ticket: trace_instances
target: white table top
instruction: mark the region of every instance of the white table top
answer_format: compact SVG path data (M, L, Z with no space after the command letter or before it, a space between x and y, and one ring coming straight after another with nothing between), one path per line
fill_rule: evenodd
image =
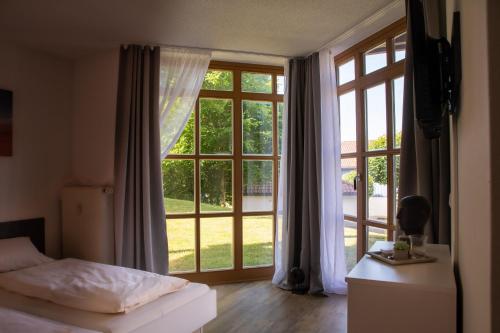
M428 255L438 258L436 262L393 266L382 262L365 255L351 271L346 277L347 284L353 284L358 283L376 285L395 285L407 288L411 287L424 290L432 290L452 293L456 293L456 288L449 248L447 245L427 244L427 251ZM377 241L369 251L377 251L383 249L391 249L394 242Z

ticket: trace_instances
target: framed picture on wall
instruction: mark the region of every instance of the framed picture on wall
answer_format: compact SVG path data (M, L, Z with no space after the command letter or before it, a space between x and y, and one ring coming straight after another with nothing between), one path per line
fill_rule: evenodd
M4 90L0 89L0 156L12 156L13 150L12 145L13 147L13 96L12 91Z

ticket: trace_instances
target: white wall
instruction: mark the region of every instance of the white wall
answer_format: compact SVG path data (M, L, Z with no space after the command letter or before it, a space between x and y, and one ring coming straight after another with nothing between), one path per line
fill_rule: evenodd
M456 232L457 250L457 261L462 293L463 333L491 332L491 244L490 240L491 228L491 179L489 98L487 30L487 0L447 0L448 27L450 27L452 11L457 9L461 11L462 55L462 68L463 72L461 92L461 106L457 120L458 211L458 223Z
M47 253L52 256L59 257L61 244L60 199L62 186L69 184L100 185L113 185L114 136L119 53L118 48L73 61L60 59L44 53L6 44L0 44L0 88L12 90L14 95L14 155L10 157L0 157L0 221L5 221L37 217L46 217L46 237Z
M71 63L42 53L5 44L0 44L0 88L13 91L13 157L0 157L0 221L38 217L46 217L46 235L47 253L52 256L58 256L60 252L60 190L70 172L70 140L71 122L70 122L73 74Z
M74 93L72 148L72 170L73 182L84 185L113 185L115 123L119 52L118 48L110 51L104 51L98 54L75 61L75 68Z

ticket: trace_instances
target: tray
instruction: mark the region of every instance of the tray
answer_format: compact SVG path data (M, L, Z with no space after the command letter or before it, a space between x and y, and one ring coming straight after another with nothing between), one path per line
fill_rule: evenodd
M393 259L391 251L371 251L365 253L369 255L369 256L373 258L391 265L402 265L422 263L426 263L433 262L437 260L437 258L430 256L417 254L413 254L410 258L406 259L398 260Z

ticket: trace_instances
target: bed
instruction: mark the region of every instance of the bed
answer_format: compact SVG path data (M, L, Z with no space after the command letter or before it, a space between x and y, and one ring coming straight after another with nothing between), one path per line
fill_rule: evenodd
M108 314L85 311L60 305L36 298L29 297L8 291L0 287L0 306L5 307L58 322L79 327L85 329L101 332L119 333L154 332L187 332L202 331L202 327L216 316L216 292L203 284L189 283L186 287L173 293L162 296L155 300L127 313ZM0 239L24 236L29 237L40 252L44 252L44 219L29 220L0 223Z
M0 307L0 332L3 333L34 332L41 333L96 333L96 331L92 331L69 325L64 324L40 317L35 316L22 312L2 307Z

